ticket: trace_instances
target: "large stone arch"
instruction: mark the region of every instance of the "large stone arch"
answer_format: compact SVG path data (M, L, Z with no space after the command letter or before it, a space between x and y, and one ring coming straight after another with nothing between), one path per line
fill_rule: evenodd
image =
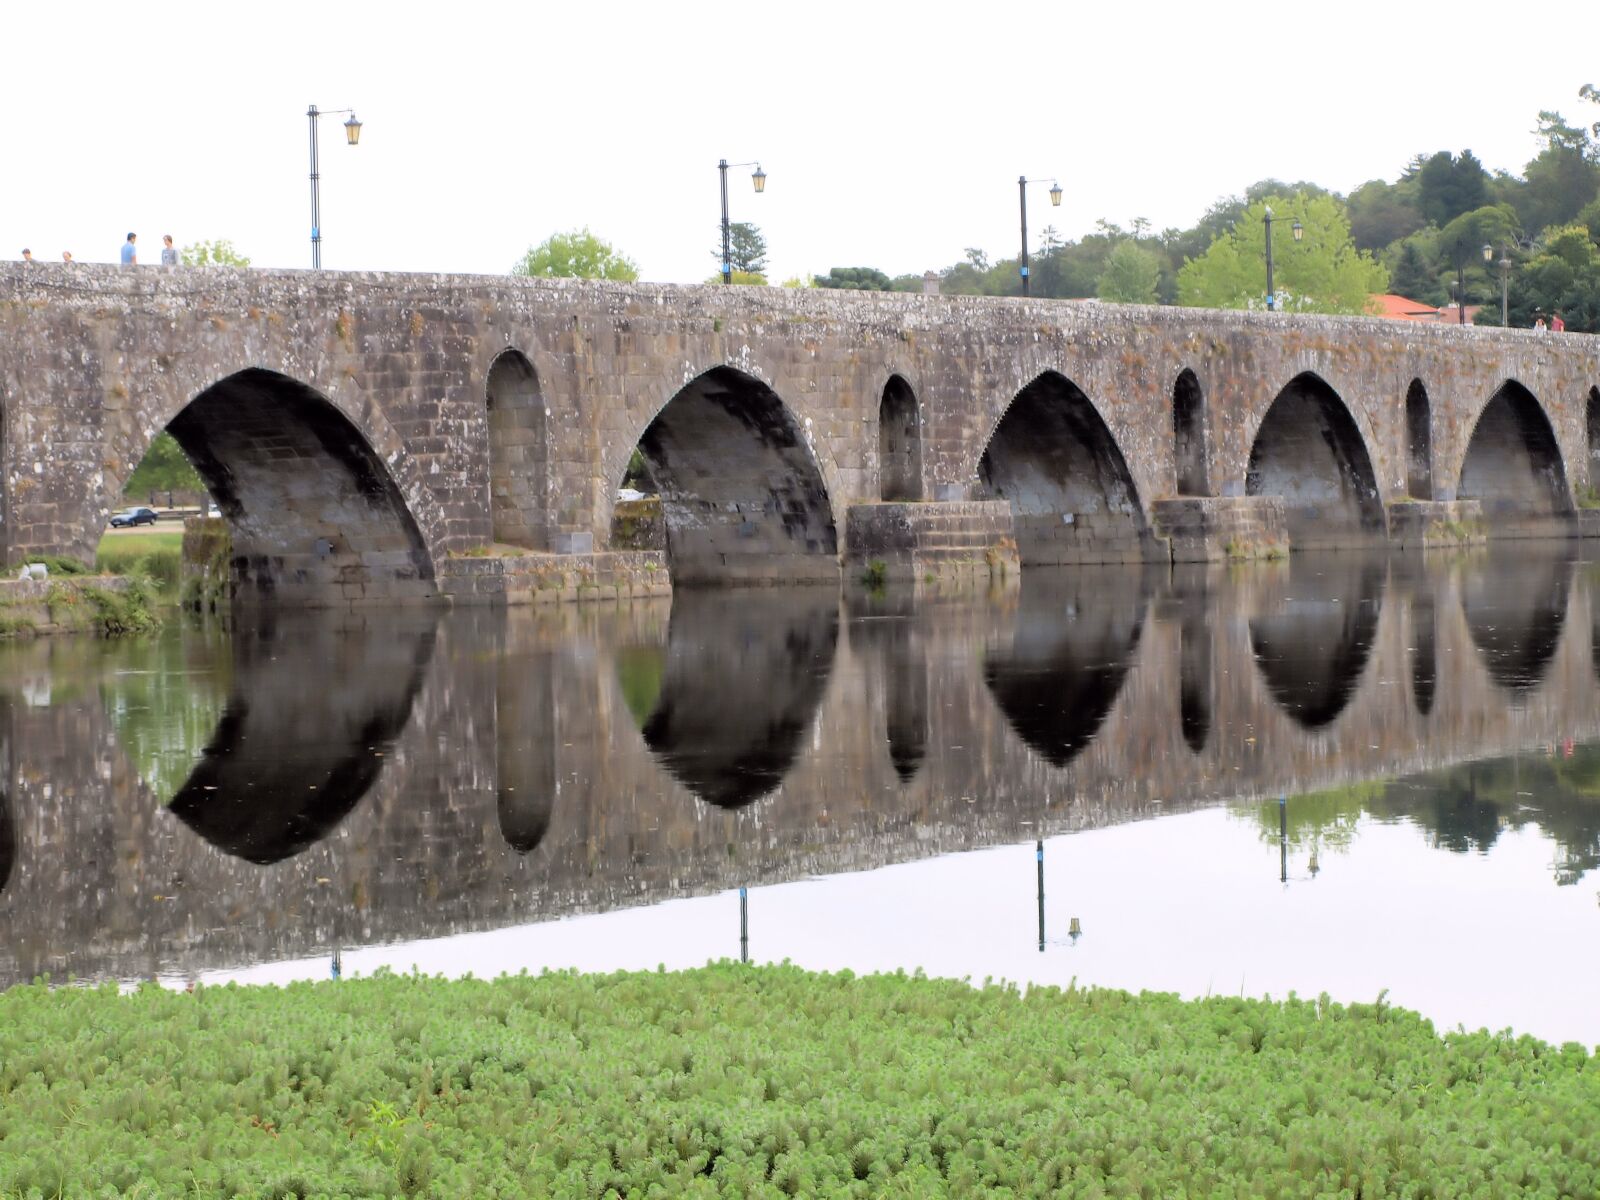
M549 447L545 405L535 367L519 350L508 349L495 356L485 381L485 405L492 539L497 542L541 551L547 547L549 467Z
M637 441L661 498L669 566L675 584L832 582L838 579L838 539L831 497L807 430L770 384L732 366L717 366L690 379L657 410Z
M1046 370L1019 391L992 430L977 467L979 499L1005 499L1011 506L1021 562L1025 565L1131 562L1159 557L1137 486L1120 447L1095 405L1077 385L1056 371Z
M1246 494L1282 496L1292 549L1303 549L1323 545L1347 546L1357 542L1381 539L1387 531L1386 516L1367 443L1350 411L1335 390L1317 374L1302 371L1281 390L1261 418L1252 443L1246 478Z
M1496 537L1563 536L1572 530L1574 507L1559 443L1548 416L1534 395L1515 378L1504 382L1479 411L1462 458L1457 495L1463 500L1477 500Z
M234 582L239 598L319 605L382 601L434 595L435 568L432 552L390 466L360 427L323 395L300 381L253 366L224 377L182 404L164 423L200 475L232 530ZM123 458L129 469L142 458L143 448ZM144 449L161 426L151 423Z
M1585 402L1586 461L1587 465L1586 475L1589 493L1586 503L1593 503L1600 494L1600 386L1591 386L1588 390ZM3 430L0 430L0 445L3 445ZM1 505L4 497L0 497Z
M1502 559L1500 570L1475 572L1466 576L1461 591L1461 603L1468 633L1493 684L1520 700L1540 688L1556 655L1566 620L1576 567L1567 557L1537 553L1523 561L1514 547L1498 553L1519 557Z
M903 375L895 373L890 375L881 393L878 424L879 474L879 497L885 501L920 501L923 497L922 470L922 419L919 401L911 385Z

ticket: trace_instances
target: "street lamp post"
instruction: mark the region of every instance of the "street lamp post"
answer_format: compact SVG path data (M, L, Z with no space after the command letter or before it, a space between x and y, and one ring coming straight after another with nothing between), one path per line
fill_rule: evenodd
M1508 310L1508 283L1510 260L1503 244L1499 264L1502 278L1502 327L1509 327ZM1487 243L1481 248L1486 265L1494 262L1494 247Z
M1268 311L1276 311L1274 283L1274 268L1272 230L1274 214L1268 205L1264 210L1265 242L1265 252L1267 303ZM1293 241L1298 242L1303 241L1303 226L1299 220L1295 219L1291 226Z
M1019 192L1021 232L1021 247L1020 268L1023 296L1031 295L1027 224L1026 187L1031 183L1041 183L1042 179L1031 180L1024 176L1019 176L1018 182ZM1053 178L1049 193L1053 207L1060 207L1063 191Z
M731 228L729 219L727 174L730 166L752 166L756 168L752 175L752 183L757 194L763 194L767 176L758 161L730 164L725 158L718 162L720 181L721 205L722 258L721 267L722 281L725 286L731 284L732 267L731 262Z
M321 237L319 191L320 178L318 144L318 119L324 116L348 114L348 119L344 124L348 146L358 146L362 124L351 109L322 111L314 104L308 107L307 114L309 126L310 166L312 269L321 269L320 241Z

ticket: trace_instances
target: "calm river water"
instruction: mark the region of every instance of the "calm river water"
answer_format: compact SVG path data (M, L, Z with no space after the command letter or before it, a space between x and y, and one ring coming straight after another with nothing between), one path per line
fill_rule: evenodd
M696 965L723 956L865 971L886 969L1183 992L1389 998L1437 1021L1600 1042L1600 572L1561 545L1450 561L1327 555L1239 569L1032 571L1008 594L908 599L805 590L681 593L670 602L551 610L307 614L228 626L176 622L150 640L48 639L0 646L0 986L28 978L286 981L391 968L449 973Z

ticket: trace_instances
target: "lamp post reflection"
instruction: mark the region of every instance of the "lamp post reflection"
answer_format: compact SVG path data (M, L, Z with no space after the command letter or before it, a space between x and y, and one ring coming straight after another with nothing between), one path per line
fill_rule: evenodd
M740 914L740 963L748 963L749 959L748 906L747 889L744 885L739 890Z
M1287 852L1288 844L1287 821L1287 807L1286 796L1279 796L1280 831L1280 883L1287 884Z
M1037 884L1038 934L1038 950L1042 953L1045 948L1045 909L1044 886L1044 866L1043 843L1041 839L1036 841Z

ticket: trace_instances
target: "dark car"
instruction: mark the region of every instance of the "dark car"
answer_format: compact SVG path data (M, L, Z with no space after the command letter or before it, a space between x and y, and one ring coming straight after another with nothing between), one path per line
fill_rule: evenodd
M113 528L135 526L146 524L153 524L158 520L158 515L153 509L146 507L134 507L115 514L110 519L110 524Z

